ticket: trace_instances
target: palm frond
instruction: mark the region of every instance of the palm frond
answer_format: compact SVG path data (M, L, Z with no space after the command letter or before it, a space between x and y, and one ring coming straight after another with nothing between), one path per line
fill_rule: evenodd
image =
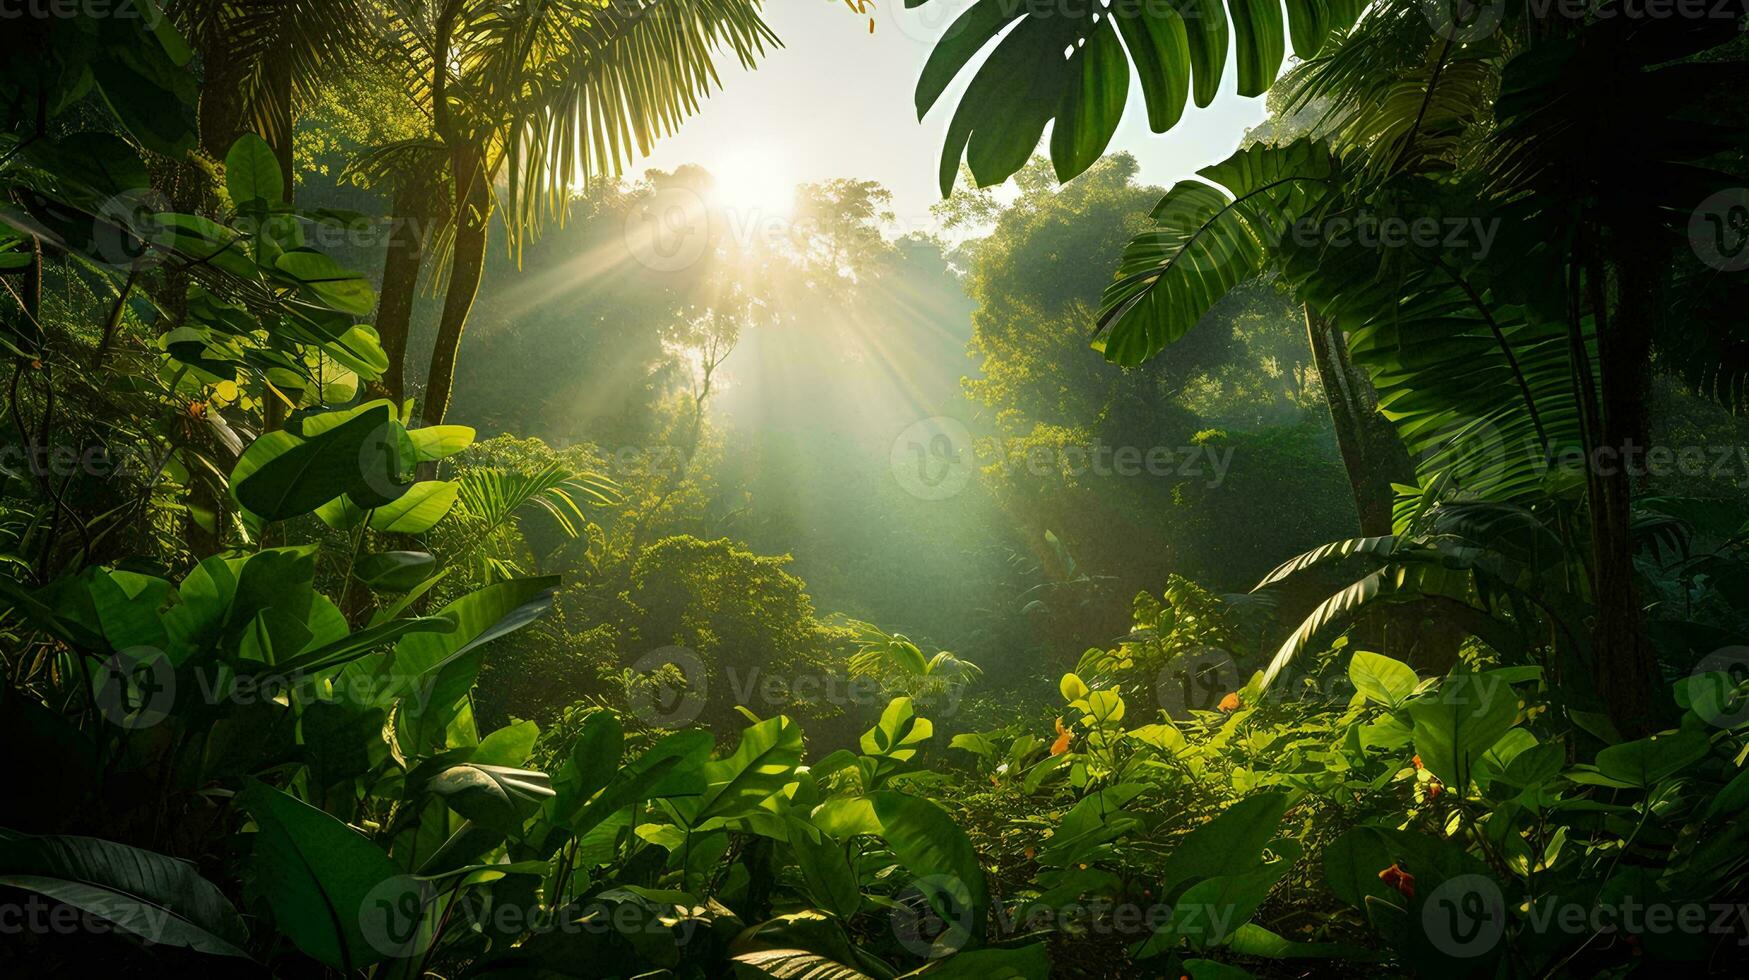
M566 537L576 537L588 522L582 510L583 505L611 506L620 500L618 487L605 477L594 474L579 474L555 462L534 471L493 468L471 469L461 476L458 498L466 513L485 523L488 535L501 528L525 507L534 506L549 514Z
M1113 362L1129 366L1140 364L1184 336L1231 288L1260 274L1270 253L1293 225L1331 199L1338 184L1339 163L1322 141L1302 140L1283 147L1252 145L1223 162L1198 172L1203 181L1185 180L1174 185L1152 214L1156 227L1137 236L1125 249L1116 277L1102 296L1095 347Z
M722 85L715 59L725 52L747 69L780 41L761 19L761 0L625 0L611 4L577 0L546 3L527 18L500 17L490 20L477 40L483 52L477 94L513 108L503 139L511 235L537 234L546 215L561 215L575 184L618 175L698 109L703 99Z

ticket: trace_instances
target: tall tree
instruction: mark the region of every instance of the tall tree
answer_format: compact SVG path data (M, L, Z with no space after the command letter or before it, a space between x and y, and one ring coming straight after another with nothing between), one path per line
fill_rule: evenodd
M713 59L725 50L748 68L777 40L760 18L761 0L639 0L605 5L587 0L528 0L512 4L466 0L420 3L395 0L389 43L403 69L410 94L432 122L432 138L447 162L444 298L421 408L423 422L438 425L447 413L461 339L480 284L494 216L499 218L512 253L551 219L561 216L574 187L619 170L675 129L720 82ZM397 274L394 293L383 300L398 315L417 276Z

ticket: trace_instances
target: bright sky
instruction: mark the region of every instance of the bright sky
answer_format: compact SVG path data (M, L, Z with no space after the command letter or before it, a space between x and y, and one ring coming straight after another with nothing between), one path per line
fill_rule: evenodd
M875 33L840 0L766 0L766 19L786 46L769 54L754 72L744 72L730 59L721 71L724 87L634 171L696 163L722 176L758 203L771 198L774 185L848 177L878 180L894 192L897 217L906 227L928 227L930 206L938 199L937 166L949 117L971 75L968 70L920 125L913 104L914 85L936 37L974 0L933 0L917 10L905 10L902 0L877 0ZM1246 129L1264 120L1264 100L1237 97L1230 67L1221 94L1208 109L1189 108L1180 124L1163 137L1150 133L1135 85L1125 119L1109 151L1129 150L1140 160L1144 181L1164 185L1231 154Z

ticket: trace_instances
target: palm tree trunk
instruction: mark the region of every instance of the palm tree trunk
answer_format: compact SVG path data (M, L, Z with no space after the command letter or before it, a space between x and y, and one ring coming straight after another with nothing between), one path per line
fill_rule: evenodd
M1318 371L1333 424L1337 444L1351 488L1362 535L1379 536L1392 534L1393 483L1414 483L1414 468L1407 452L1388 420L1380 414L1371 381L1353 365L1341 336L1333 324L1308 305L1304 307L1310 349Z
M1614 265L1617 298L1612 310L1609 304L1609 268L1595 255L1588 264L1587 279L1598 339L1599 373L1602 388L1599 450L1588 462L1593 474L1589 507L1593 553L1593 589L1597 612L1592 631L1600 692L1618 729L1630 735L1650 731L1653 719L1652 691L1659 671L1647 636L1633 566L1630 505L1638 473L1632 461L1646 450L1648 422L1644 400L1650 379L1652 320L1658 308L1656 270L1663 264L1660 256L1632 255Z
M457 166L456 221L448 283L434 350L431 359L421 413L422 422L427 426L442 425L451 399L455 366L464 328L482 278L491 209L491 199L486 175L480 168L477 155L458 153Z
M282 204L291 205L295 196L294 139L295 116L292 110L291 65L288 53L282 52L270 58L267 68L267 96L273 118L268 140L283 177ZM263 432L283 429L288 414L286 404L277 391L264 390L263 411Z
M420 193L411 186L403 186L396 194L391 220L391 232L384 256L382 278L376 322L380 343L388 359L388 366L383 377L372 385L378 397L388 398L398 405L405 399L405 356L417 286L423 263L428 209L421 206Z

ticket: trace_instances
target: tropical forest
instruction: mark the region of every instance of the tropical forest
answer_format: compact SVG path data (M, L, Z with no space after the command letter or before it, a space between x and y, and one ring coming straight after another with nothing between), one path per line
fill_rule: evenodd
M0 0L0 748L0 976L334 980L1285 980L1358 977L1514 980L1749 976L1749 0Z

